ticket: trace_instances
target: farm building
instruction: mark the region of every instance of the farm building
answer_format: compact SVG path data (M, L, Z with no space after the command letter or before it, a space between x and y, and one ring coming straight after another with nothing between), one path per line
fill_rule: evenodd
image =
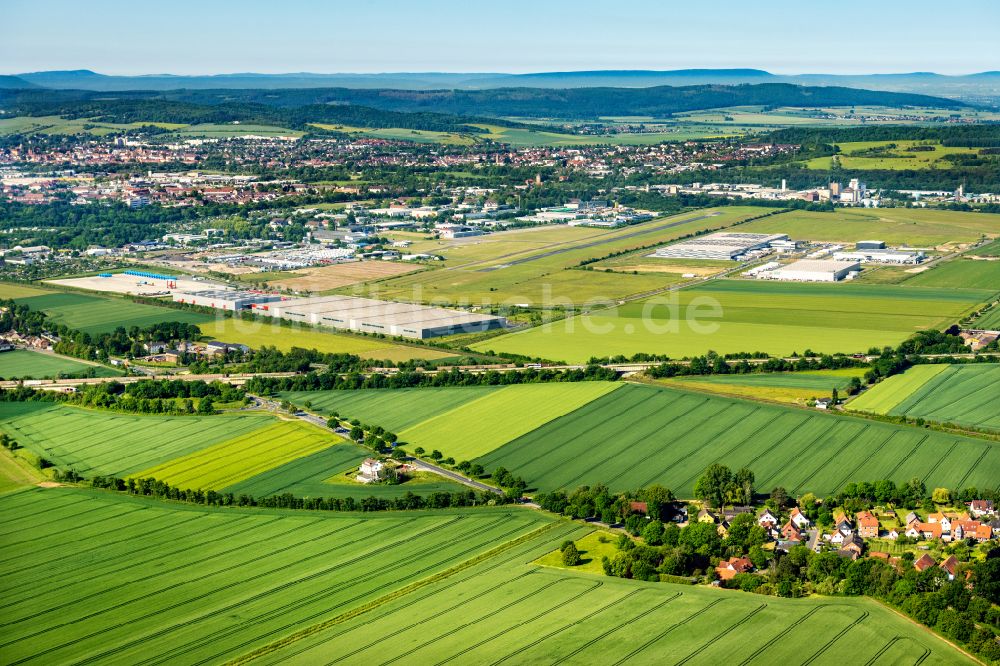
M860 271L860 263L831 260L800 260L776 269L758 274L759 278L792 281L819 282L834 282L844 279L849 273Z
M658 249L651 256L661 258L703 259L716 260L734 260L753 251L769 248L772 242L788 240L788 234L766 234L727 232L718 232L680 242Z
M483 331L505 326L504 318L412 304L385 301L349 296L329 296L286 300L279 302L258 303L253 306L255 312L293 321L341 329L421 339L458 333Z
M188 304L214 308L223 310L236 311L249 309L254 304L267 303L281 300L281 296L276 294L263 294L258 292L248 291L218 290L209 290L182 292L175 292L172 296L173 301Z

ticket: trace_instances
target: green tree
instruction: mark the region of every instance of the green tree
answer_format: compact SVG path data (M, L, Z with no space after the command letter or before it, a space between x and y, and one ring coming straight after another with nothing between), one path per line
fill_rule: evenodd
M723 504L726 494L727 487L731 481L732 475L728 467L715 462L707 468L705 472L697 481L694 490L697 497L708 502L712 507L719 507Z
M569 566L576 566L580 564L582 559L580 554L576 546L572 541L563 547L562 552L562 560L564 565Z

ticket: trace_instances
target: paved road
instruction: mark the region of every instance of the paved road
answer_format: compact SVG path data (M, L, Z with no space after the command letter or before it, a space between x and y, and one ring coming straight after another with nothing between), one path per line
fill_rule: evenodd
M475 489L500 495L505 493L501 490L496 488L468 478L458 473L419 459L413 459L408 462L416 468L443 476L459 483Z

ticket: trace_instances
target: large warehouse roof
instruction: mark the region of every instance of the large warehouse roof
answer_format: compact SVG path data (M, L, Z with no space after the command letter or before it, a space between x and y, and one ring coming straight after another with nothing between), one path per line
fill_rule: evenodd
M765 234L730 232L720 232L682 241L657 250L653 256L663 258L695 258L728 260L752 250L767 247L771 242L788 239L788 234Z

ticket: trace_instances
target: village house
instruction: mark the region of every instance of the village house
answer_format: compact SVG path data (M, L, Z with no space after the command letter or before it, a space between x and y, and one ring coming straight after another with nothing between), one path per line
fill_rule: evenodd
M366 458L360 466L359 473L356 477L356 480L362 483L369 483L381 481L381 475L383 468L383 462L370 458Z
M758 524L768 530L776 528L778 525L778 519L766 508L758 517Z
M939 512L934 513L928 514L927 522L932 523L937 523L941 525L941 530L943 534L951 534L951 519L943 513Z
M928 554L924 553L921 557L914 561L914 566L918 571L922 572L932 567L936 564L935 560Z
M716 568L716 572L721 580L731 580L737 573L750 573L753 569L752 563L748 558L742 557L733 557L728 560L721 561Z
M802 513L797 506L790 511L790 521L794 523L798 528L803 529L807 528L811 525L811 521Z
M939 565L941 569L945 571L948 575L948 580L954 580L958 563L958 561L953 554L951 555Z
M977 518L992 515L994 512L994 506L992 501L986 500L973 500L966 505L969 507L969 513Z
M856 517L858 526L857 533L862 539L867 538L878 538L880 525L877 517L869 511L863 511L858 513Z
M781 530L781 536L786 541L794 541L796 542L801 541L802 535L800 529L790 521L783 526Z
M841 546L837 551L840 556L853 560L857 560L863 552L864 548L864 541L856 534L845 537Z

